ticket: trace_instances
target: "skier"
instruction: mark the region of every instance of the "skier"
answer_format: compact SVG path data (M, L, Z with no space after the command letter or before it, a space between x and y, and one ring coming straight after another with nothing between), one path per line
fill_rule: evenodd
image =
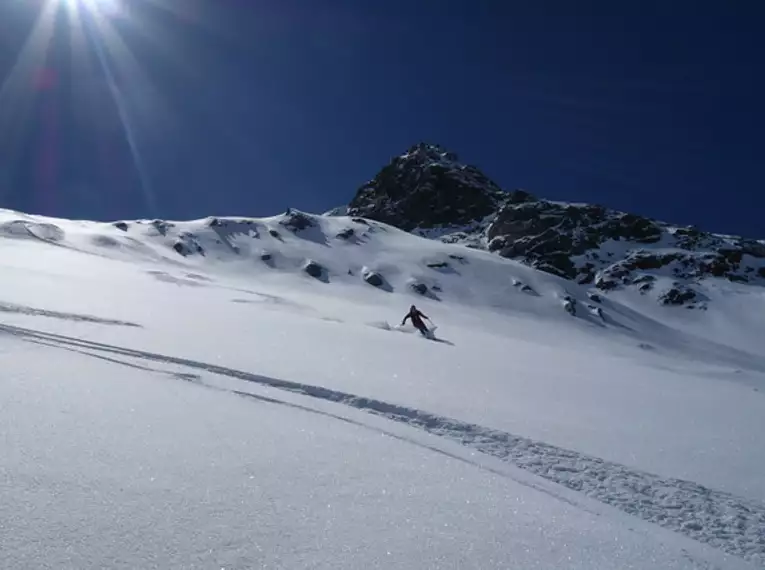
M423 322L423 318L430 321L428 317L418 310L415 305L412 305L408 313L404 318L400 326L405 326L407 320L411 319L413 326L418 329L422 336L430 338L430 332Z

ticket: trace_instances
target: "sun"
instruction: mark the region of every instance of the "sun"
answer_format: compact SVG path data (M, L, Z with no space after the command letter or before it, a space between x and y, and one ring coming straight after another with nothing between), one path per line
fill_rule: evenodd
M92 137L112 137L101 128L104 113L111 112L122 131L141 189L146 208L156 218L156 198L149 169L144 156L143 143L153 138L164 122L157 119L172 116L173 108L154 83L134 51L138 41L144 44L138 53L145 55L150 48L166 62L177 66L202 81L207 80L188 59L187 54L162 33L164 26L146 20L141 6L150 6L186 26L195 25L216 33L221 32L204 17L207 7L216 3L202 0L0 0L0 6L10 3L35 4L38 12L31 30L17 54L10 71L0 76L0 158L21 156L24 151L19 145L30 126L45 122L47 132L55 132L61 119L57 116L60 96L71 85L79 96L70 98L71 108L65 112L74 112L85 121L91 118L89 102L111 97L109 111L93 112ZM4 172L0 169L0 206L4 188L2 182ZM48 146L36 144L47 153Z
M70 8L88 7L92 7L98 0L58 0L66 6Z

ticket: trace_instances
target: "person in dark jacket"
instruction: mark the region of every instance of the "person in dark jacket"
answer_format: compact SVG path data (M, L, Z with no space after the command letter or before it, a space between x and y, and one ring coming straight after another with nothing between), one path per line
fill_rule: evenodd
M408 313L404 318L401 324L402 326L405 325L407 320L411 319L413 326L419 330L422 335L427 337L430 333L423 320L424 319L429 320L429 318L417 309L415 305L412 305Z

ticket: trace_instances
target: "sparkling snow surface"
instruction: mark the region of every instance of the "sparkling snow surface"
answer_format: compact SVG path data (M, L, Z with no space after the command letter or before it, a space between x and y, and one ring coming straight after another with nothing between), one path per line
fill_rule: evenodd
M765 360L758 344L764 330L765 293L755 286L726 284L709 291L710 310L693 314L654 305L649 299L626 293L604 296L599 317L584 288L487 253L425 240L373 222L368 226L343 217L309 217L313 226L296 232L283 224L288 218L203 220L169 224L128 222L126 232L109 224L45 219L0 210L0 568L752 568L765 565ZM413 302L438 325L436 343L397 325ZM179 242L199 244L204 254L179 255L171 247ZM362 280L363 268L381 273L385 286L376 289ZM309 259L324 266L322 277L314 280L301 269ZM429 298L411 291L412 281L429 286ZM576 317L563 310L566 296L577 304ZM335 237L351 227L353 236Z

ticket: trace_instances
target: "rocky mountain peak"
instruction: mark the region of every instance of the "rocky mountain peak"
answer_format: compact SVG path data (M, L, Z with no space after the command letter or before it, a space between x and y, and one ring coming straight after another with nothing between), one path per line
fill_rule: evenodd
M347 209L349 215L375 219L421 235L491 251L561 277L605 291L633 287L644 295L656 289L657 300L662 303L704 308L704 296L698 287L706 278L723 278L733 282L765 285L765 242L704 232L692 227L678 227L641 216L609 209L600 205L564 203L540 199L522 190L506 192L475 167L460 162L457 155L438 145L419 142L400 156L395 157L370 181L361 187Z
M458 228L472 223L494 213L510 196L477 168L460 162L457 155L438 145L419 143L400 156L395 157L375 177L360 188L348 208L349 215L365 217L391 224L408 231L435 228Z
M459 158L457 154L450 151L440 145L422 142L413 146L409 149L400 158L411 161L430 162L455 163L459 163Z

